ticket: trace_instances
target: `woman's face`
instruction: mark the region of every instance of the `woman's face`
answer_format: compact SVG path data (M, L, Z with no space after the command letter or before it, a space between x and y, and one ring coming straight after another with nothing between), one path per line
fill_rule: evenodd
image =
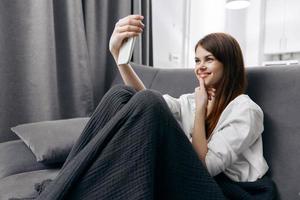
M223 64L214 57L214 55L199 45L196 50L195 57L195 67L194 71L198 80L201 78L203 79L206 86L207 87L212 87L217 88L220 81L223 75Z

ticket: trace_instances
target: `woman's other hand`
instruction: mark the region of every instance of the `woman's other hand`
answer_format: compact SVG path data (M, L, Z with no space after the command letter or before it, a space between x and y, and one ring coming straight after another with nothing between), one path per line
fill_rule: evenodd
M207 111L208 101L213 101L213 100L215 96L215 89L210 87L211 88L206 88L204 81L201 77L199 80L199 87L196 87L195 90L195 95L196 111L197 113L202 114L205 116Z
M117 59L119 54L119 50L124 40L130 37L138 36L143 30L144 26L143 22L142 21L144 17L140 15L130 15L128 16L123 18L118 21L115 25L114 31L113 32L110 38L109 45L109 49L114 58Z

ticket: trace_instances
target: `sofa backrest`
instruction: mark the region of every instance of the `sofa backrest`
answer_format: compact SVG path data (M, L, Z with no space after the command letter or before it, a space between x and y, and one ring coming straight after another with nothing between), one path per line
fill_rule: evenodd
M300 170L300 123L299 119L300 111L300 66L277 66L275 67L259 67L247 68L248 85L247 94L264 110L264 121L265 129L263 134L264 148L264 155L270 167L268 174L272 177L276 184L279 195L279 199L287 200L296 199L300 199ZM136 72L141 78L147 88L154 89L159 91L164 94L166 93L176 97L180 96L181 94L193 92L198 83L193 73L193 69L185 69L155 68L133 64L132 65ZM112 84L122 83L120 75L118 75Z

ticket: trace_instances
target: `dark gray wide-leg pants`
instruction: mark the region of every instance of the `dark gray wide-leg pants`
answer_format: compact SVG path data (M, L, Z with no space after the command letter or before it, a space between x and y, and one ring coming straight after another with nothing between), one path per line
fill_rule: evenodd
M117 199L132 200L141 199L145 200L152 199L168 199L173 200L180 199L184 200L195 199L224 199L222 192L214 180L203 166L181 128L173 116L164 100L160 94L151 90L146 90L138 92L127 86L115 86L107 92L96 109L80 137L75 144L57 178L50 183L37 199L44 200L72 199L100 200Z

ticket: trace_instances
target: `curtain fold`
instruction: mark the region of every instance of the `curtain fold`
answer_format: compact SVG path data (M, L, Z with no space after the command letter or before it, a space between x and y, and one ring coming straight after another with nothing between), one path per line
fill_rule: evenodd
M93 110L94 104L92 99L93 95L91 76L91 72L89 68L90 64L83 17L82 0L53 0L53 12L55 36L56 71L56 78L58 83L57 88L57 95L59 100L58 102L60 110L60 118L70 118L74 116L84 116Z
M144 16L144 18L143 23L146 25L143 32L142 36L137 39L137 43L135 46L133 57L133 62L138 63L145 64L143 65L153 66L153 58L152 31L152 1L150 0L132 0L132 13L140 14Z
M121 18L126 16L130 14L131 10L131 0L87 0L83 1L85 10L85 26L87 42L88 49L89 53L90 65L90 69L92 73L92 77L94 96L93 101L95 102L96 106L100 100L105 93L109 88L112 81L117 71L117 66L116 66L113 58L110 53L108 48L110 35L113 31L116 22Z
M18 138L10 131L10 127L23 123L47 120L87 116L91 113L102 97L109 88L114 77L117 72L117 67L108 49L109 38L118 19L133 12L132 7L136 0L28 0L24 1L18 0L0 0L0 7L0 137L0 142ZM141 40L149 42L141 44L142 48L146 45L152 46L148 35ZM152 56L146 63L145 59L133 60L138 63L145 64L151 63ZM143 49L138 49L134 51L142 51ZM146 6L150 5L148 0ZM149 55L149 52L144 55Z
M51 119L58 118L60 114L60 109L58 103L59 100L57 96L56 61L54 33L53 8L52 2L41 2L29 0L25 4L20 1L13 0L11 1L5 0L0 2L0 52L0 86L1 90L0 97L0 110L1 114L0 127L0 139L8 140L16 137L12 134L8 134L10 127L19 123L37 120Z

